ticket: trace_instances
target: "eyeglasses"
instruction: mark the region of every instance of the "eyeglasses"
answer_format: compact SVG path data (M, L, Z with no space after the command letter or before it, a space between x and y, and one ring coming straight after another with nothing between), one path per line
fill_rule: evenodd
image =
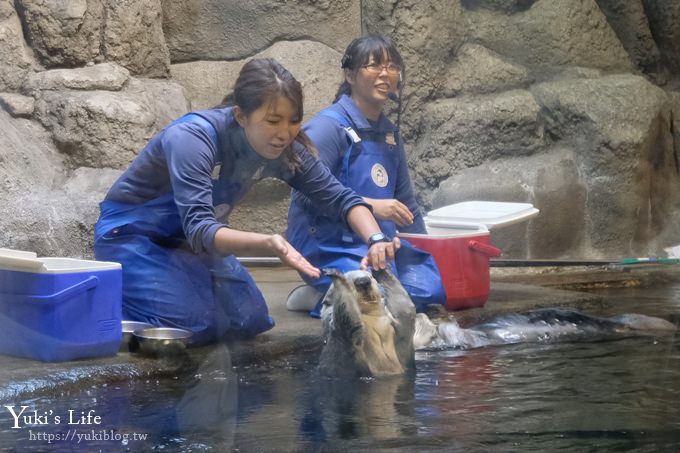
M393 63L383 64L372 63L360 67L366 69L369 73L374 74L379 74L385 69L389 75L397 75L401 73L401 67Z

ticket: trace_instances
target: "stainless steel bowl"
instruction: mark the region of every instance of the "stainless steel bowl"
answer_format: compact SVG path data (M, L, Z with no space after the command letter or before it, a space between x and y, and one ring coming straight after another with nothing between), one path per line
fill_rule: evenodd
M134 331L134 336L139 344L140 352L156 357L177 355L183 353L187 347L188 341L192 334L190 331L178 328L158 327L152 327Z
M137 340L134 336L134 332L148 328L152 328L153 325L143 322L126 320L122 320L122 339L119 351L124 352L135 352L139 348L139 344Z

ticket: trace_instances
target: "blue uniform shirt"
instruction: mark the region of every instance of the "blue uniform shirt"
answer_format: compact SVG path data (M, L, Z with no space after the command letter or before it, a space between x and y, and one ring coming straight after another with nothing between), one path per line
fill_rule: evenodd
M340 171L345 153L349 145L346 131L334 119L324 115L317 115L304 126L305 132L319 150L319 157L337 178ZM415 217L412 225L398 228L401 232L410 233L426 234L426 229L422 215L415 198L402 139L399 137L396 141L396 148L398 163L395 191L393 197L406 205ZM372 141L379 141L384 142L386 134L396 134L396 129L393 123L382 113L376 122L369 122L350 97L343 95L337 102L336 109L348 118L362 138Z
M185 236L194 252L215 252L214 237L218 229L226 226L228 214L257 180L266 177L274 177L285 181L295 189L305 194L314 206L345 224L348 211L356 205L367 205L351 190L341 185L321 162L296 140L292 146L302 162L296 170L291 169L282 156L272 160L264 159L254 151L247 141L243 130L234 119L230 107L193 112L213 126L214 132L196 122L179 120L171 124L151 139L130 166L115 183L106 196L106 200L129 205L140 205L170 194L181 221L182 231L166 232L174 236ZM164 224L153 218L149 229L163 231ZM110 230L118 225L107 223L106 229ZM211 138L216 131L217 143Z

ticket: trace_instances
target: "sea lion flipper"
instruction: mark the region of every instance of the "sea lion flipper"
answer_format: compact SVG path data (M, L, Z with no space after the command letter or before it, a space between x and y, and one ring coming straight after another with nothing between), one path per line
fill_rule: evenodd
M398 356L406 368L414 366L414 350L413 339L415 331L416 315L416 309L409 295L399 281L390 270L386 269L374 270L373 275L382 287L384 292L384 296L385 306L395 321L395 344Z
M336 335L340 335L353 344L361 341L363 329L363 324L359 307L356 293L347 279L344 274L336 269L323 269L322 272L334 281L323 300L324 305L331 307L332 311L332 329Z

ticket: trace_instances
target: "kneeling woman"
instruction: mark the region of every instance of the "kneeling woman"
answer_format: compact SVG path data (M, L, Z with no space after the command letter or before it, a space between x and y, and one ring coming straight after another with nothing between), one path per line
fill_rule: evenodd
M425 234L426 227L414 196L402 139L395 125L382 113L389 98L400 99L403 80L403 61L392 42L384 36L365 36L354 40L349 45L341 61L345 79L339 89L333 104L316 115L305 127L305 131L318 150L321 159L341 183L354 190L370 205L383 233L392 238L398 232ZM287 238L313 265L349 271L356 268L366 252L365 240L350 231L340 222L317 209L304 193L297 191L293 194L289 211ZM420 312L429 304L442 304L446 297L437 266L429 254L409 246L408 242L403 240L393 270ZM331 284L328 278L313 280L302 276L310 286L303 286L291 293L287 303L289 310L310 309ZM386 239L378 235L369 239L369 243ZM313 316L317 314L321 304L316 304Z
M311 280L318 278L321 273L280 235L267 235L230 229L227 225L228 215L255 182L264 177L278 177L306 195L312 204L355 232L366 241L380 230L365 202L351 190L341 185L312 153L310 143L301 130L303 109L301 84L274 59L255 59L244 65L235 84L233 95L234 106L192 112L173 122L151 139L131 165L114 184L101 204L101 214L95 230L95 253L97 259L121 262L123 269L123 314L125 318L192 330L194 344L208 343L226 335L233 337L250 337L274 327L264 299L251 277L233 254L273 254ZM399 242L373 243L362 264L384 269L387 259L393 259Z

